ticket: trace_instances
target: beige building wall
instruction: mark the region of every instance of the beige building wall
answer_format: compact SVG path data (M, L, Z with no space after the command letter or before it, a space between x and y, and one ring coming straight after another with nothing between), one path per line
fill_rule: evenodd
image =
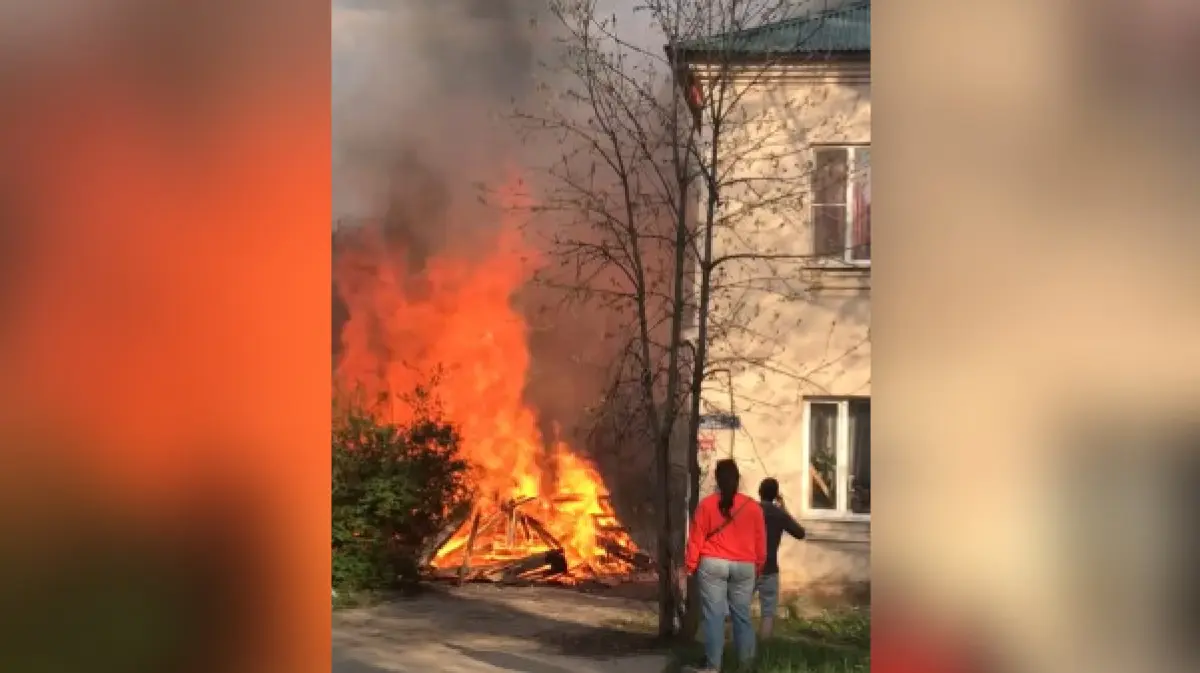
M815 517L802 511L807 486L805 399L811 396L870 396L870 268L828 268L811 259L785 259L812 254L813 239L810 212L812 147L816 144L870 144L870 64L832 66L797 66L747 70L737 81L739 102L721 135L722 204L713 255L764 255L771 259L746 257L725 262L714 275L715 292L710 310L709 375L702 405L708 413L735 413L742 427L701 432L713 445L701 454L704 494L712 492L711 465L717 458L735 457L743 474L742 491L756 497L759 481L768 475L778 479L789 508L809 530L811 539L801 543L786 536L779 552L784 592L813 591L821 585L833 588L869 580L870 517L852 521Z

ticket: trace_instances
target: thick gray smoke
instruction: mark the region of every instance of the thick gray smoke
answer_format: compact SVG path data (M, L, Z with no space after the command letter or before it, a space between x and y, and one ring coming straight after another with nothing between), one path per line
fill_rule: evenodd
M503 115L532 91L536 64L535 19L542 0L335 0L333 6L333 58L332 105L333 204L335 224L383 218L388 237L404 249L416 271L425 258L452 243L469 242L474 226L486 226L472 190L479 184L494 184L514 149L512 134L504 129Z

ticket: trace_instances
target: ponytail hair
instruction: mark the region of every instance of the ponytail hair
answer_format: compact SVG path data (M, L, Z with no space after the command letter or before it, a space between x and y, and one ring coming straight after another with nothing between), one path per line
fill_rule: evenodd
M739 489L740 475L736 462L732 459L722 459L715 464L715 478L720 497L719 502L719 509L723 516L728 520L732 518L732 510L735 496Z

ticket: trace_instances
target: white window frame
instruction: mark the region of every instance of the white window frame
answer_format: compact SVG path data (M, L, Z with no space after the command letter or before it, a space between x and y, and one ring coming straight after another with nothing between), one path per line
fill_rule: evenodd
M850 510L850 443L849 439L850 417L850 405L851 401L870 400L868 396L856 397L832 397L807 399L803 402L802 421L802 451L803 477L801 481L801 517L807 519L829 519L843 521L870 521L870 514L855 513ZM810 445L812 433L811 422L811 408L813 404L837 405L838 409L836 437L836 462L837 500L835 509L815 509L811 507L811 454Z
M809 217L814 253L816 248L816 209L820 206L833 204L816 204L816 155L821 151L840 150L847 152L847 172L845 200L845 210L846 214L842 258L838 259L831 257L818 258L818 263L842 265L856 267L867 268L871 267L871 259L861 260L852 258L855 214L853 206L854 196L855 177L861 170L860 150L871 151L871 143L828 144L814 145L810 148L812 165L814 170L810 172L810 192L813 196L809 209Z

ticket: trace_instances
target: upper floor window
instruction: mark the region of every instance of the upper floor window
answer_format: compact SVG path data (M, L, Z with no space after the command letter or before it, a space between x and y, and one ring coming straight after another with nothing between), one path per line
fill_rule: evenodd
M852 265L869 265L871 258L870 214L871 198L870 171L870 146L821 146L814 149L812 217L814 240L813 253L821 258L838 260Z

